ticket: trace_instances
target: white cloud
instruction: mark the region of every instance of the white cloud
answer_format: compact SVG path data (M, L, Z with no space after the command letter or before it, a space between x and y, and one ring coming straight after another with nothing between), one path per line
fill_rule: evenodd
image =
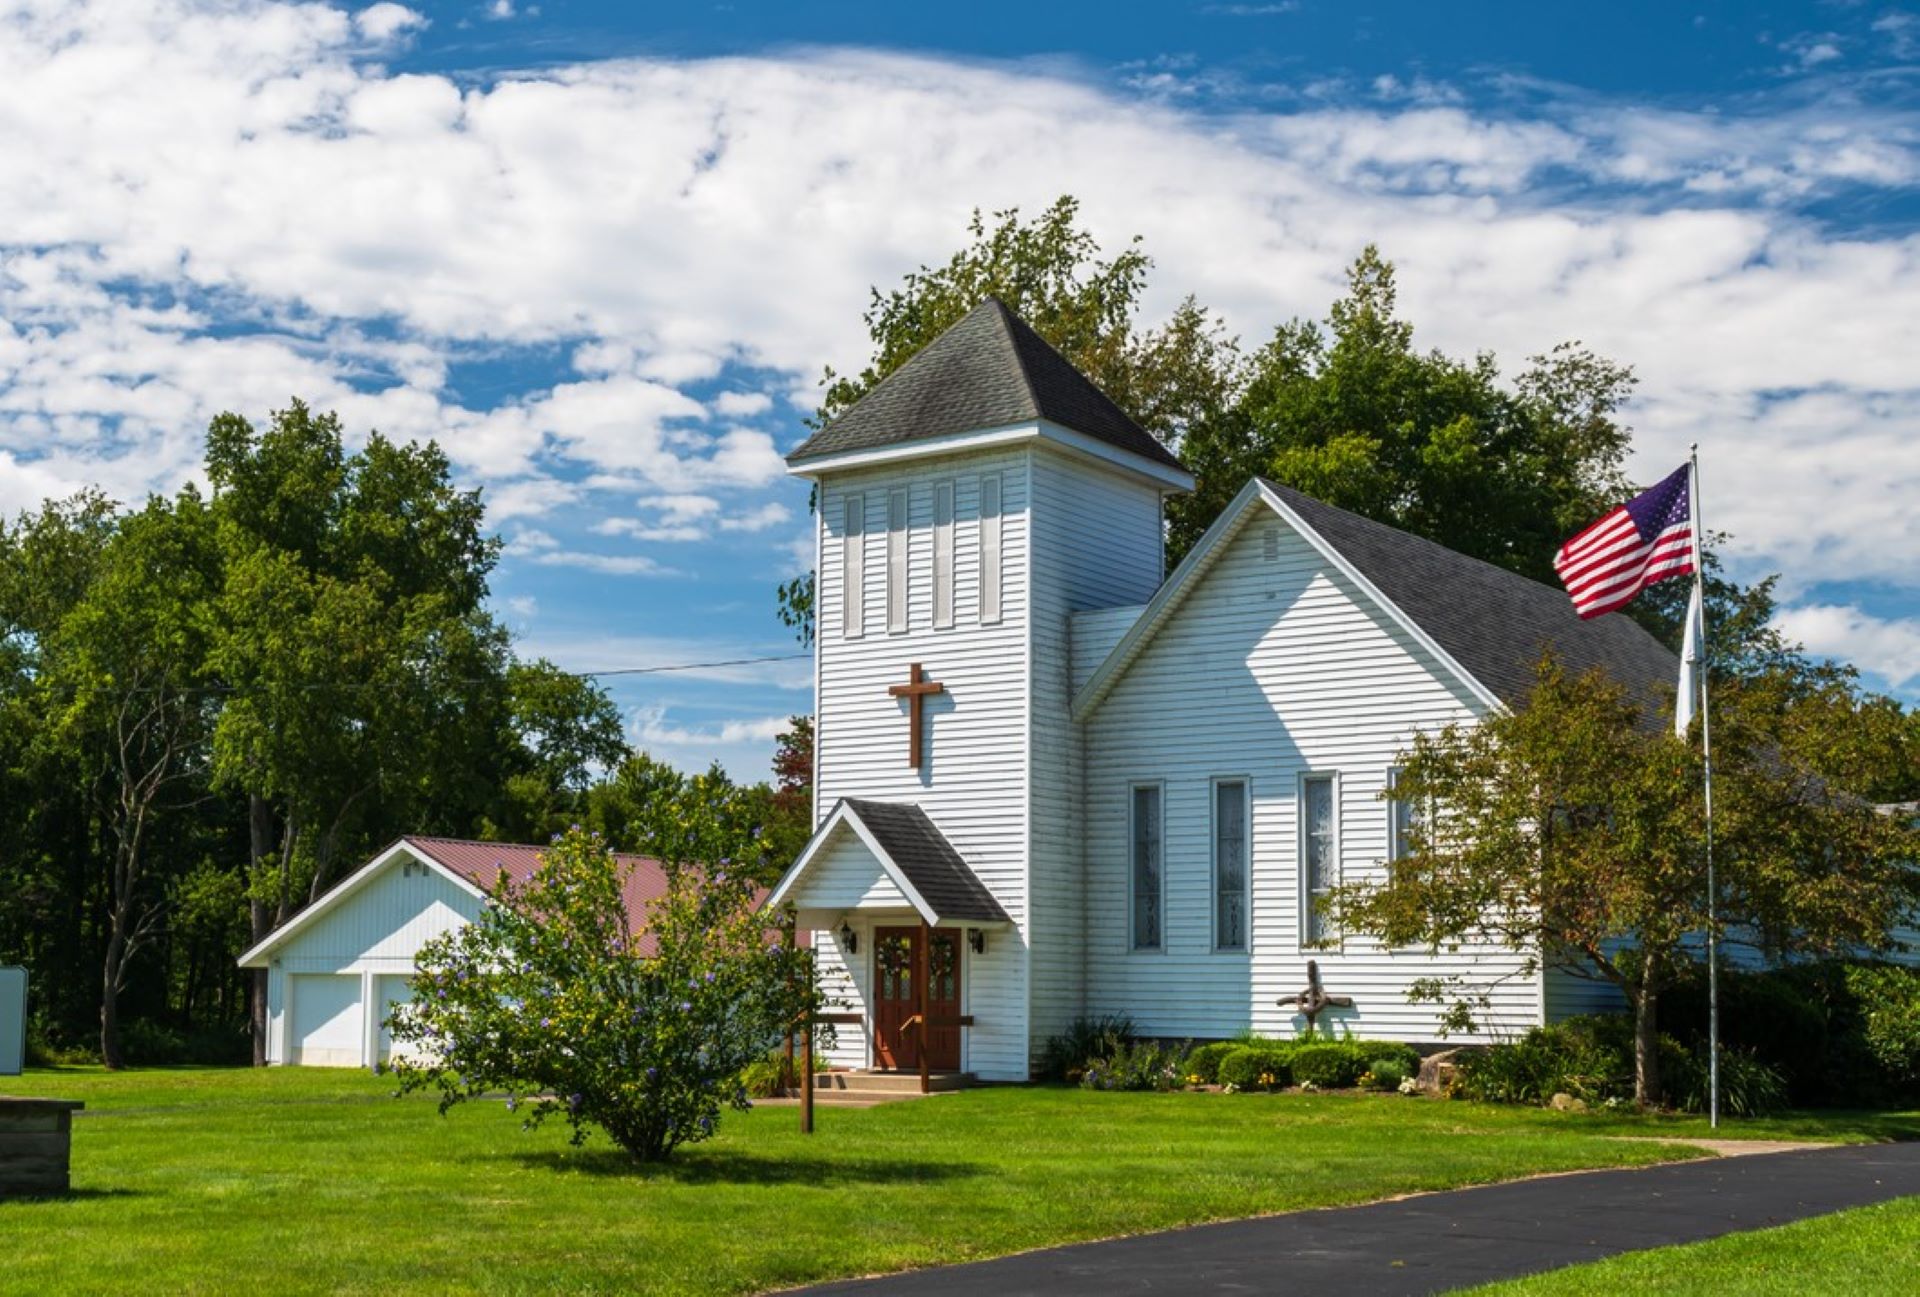
M635 747L685 770L700 770L717 758L737 779L752 781L765 778L777 737L790 726L788 716L768 716L740 719L727 719L716 724L686 725L670 720L672 709L668 704L656 703L635 708L631 718L628 737Z
M377 42L387 41L403 32L427 26L429 21L423 14L399 4L384 0L354 14L354 25L364 37Z
M1882 680L1893 690L1903 690L1920 679L1920 618L1881 619L1851 605L1811 604L1780 610L1774 624L1788 638L1801 642L1812 654L1848 661Z
M667 571L653 559L643 555L598 553L556 548L540 550L529 555L527 560L542 566L575 568L613 576L660 575Z
M417 11L385 3L350 14L324 5L28 2L0 23L0 503L15 509L93 481L126 498L192 477L206 418L227 407L258 417L296 393L340 411L353 430L436 438L503 515L546 520L597 492L715 498L720 509L693 519L644 512L632 528L756 530L780 525L769 494L785 479L775 436L739 422L810 408L820 367L861 362L866 291L953 247L969 209L1040 205L1070 191L1109 248L1139 232L1156 259L1150 313L1192 292L1253 341L1280 319L1321 311L1360 245L1376 241L1401 265L1403 302L1427 346L1496 350L1508 364L1567 336L1640 367L1638 472L1658 470L1703 441L1712 522L1734 528L1743 572L1784 568L1797 586L1864 573L1909 589L1920 583L1920 526L1908 518L1919 484L1920 237L1899 230L1843 235L1815 219L1814 200L1859 190L1898 196L1920 183L1920 116L1843 101L1700 113L1536 92L1525 116L1466 105L1417 77L1277 112L1195 113L1100 88L1089 76L855 51L801 51L756 58L611 60L471 78L392 72L369 47L419 29ZM551 387L466 398L449 377L465 362L528 346L572 356L573 373ZM619 572L658 571L644 555L582 553L553 541L529 560ZM765 376L766 392L705 391L731 364ZM1913 31L1891 14L1875 27L1892 41Z
M726 391L720 394L714 400L712 406L715 412L725 417L740 418L749 417L763 413L772 408L772 398L763 392Z
M789 521L792 515L790 510L781 502L769 502L740 515L722 518L719 523L721 530L753 533L763 531Z

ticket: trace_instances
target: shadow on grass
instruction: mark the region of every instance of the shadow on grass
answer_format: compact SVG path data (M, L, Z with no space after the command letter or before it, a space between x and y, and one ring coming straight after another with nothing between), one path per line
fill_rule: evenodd
M618 1149L597 1148L580 1150L513 1153L512 1159L531 1169L640 1180L692 1184L778 1185L801 1184L816 1188L861 1185L929 1184L984 1175L986 1168L955 1162L893 1159L883 1161L845 1160L800 1156L763 1156L720 1150L679 1153L665 1163L640 1163Z
M122 1199L146 1196L142 1191L123 1188L101 1188L81 1187L58 1193L29 1194L14 1196L0 1196L0 1214L12 1208L106 1199Z

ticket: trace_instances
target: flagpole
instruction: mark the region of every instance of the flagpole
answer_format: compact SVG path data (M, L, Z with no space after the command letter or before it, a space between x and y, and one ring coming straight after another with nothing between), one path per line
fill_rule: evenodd
M1717 893L1714 858L1713 771L1708 676L1710 656L1704 583L1703 538L1699 481L1697 442L1690 447L1689 503L1696 593L1701 607L1698 677L1703 753L1703 773L1707 906L1707 954L1709 981L1709 1127L1717 1128L1719 1121L1719 987L1717 949Z

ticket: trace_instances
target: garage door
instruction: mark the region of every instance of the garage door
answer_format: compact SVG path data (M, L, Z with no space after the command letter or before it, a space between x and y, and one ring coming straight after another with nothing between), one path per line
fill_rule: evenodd
M379 997L380 1011L379 1044L381 1059L385 1060L395 1056L391 1033L386 1024L396 1005L405 1004L412 998L410 978L402 975L381 975L375 979Z
M290 981L291 1002L290 1063L320 1066L360 1066L363 1060L364 1022L361 998L362 983L359 975L295 974Z

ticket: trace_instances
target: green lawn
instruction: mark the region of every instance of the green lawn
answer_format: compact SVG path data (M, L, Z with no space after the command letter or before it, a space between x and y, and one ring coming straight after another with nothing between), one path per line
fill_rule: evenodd
M180 1291L402 1290L736 1292L999 1254L1035 1246L1578 1168L1638 1164L1696 1154L1684 1145L1607 1137L1704 1135L1704 1122L1572 1115L1387 1096L1116 1095L1056 1089L990 1089L861 1111L822 1109L819 1135L800 1137L790 1107L728 1115L720 1136L659 1169L637 1169L602 1141L571 1149L560 1126L526 1134L501 1104L468 1105L441 1119L428 1098L391 1099L388 1083L355 1071L271 1070L38 1071L3 1083L7 1091L85 1099L89 1111L75 1123L75 1195L67 1200L0 1203L0 1289L39 1293L138 1287ZM1920 1131L1914 1116L1817 1117L1737 1125L1722 1134L1875 1138Z
M1472 1290L1487 1297L1584 1297L1590 1294L1713 1294L1729 1297L1805 1297L1812 1294L1913 1292L1920 1272L1920 1198L1904 1199L1696 1244L1656 1249Z

